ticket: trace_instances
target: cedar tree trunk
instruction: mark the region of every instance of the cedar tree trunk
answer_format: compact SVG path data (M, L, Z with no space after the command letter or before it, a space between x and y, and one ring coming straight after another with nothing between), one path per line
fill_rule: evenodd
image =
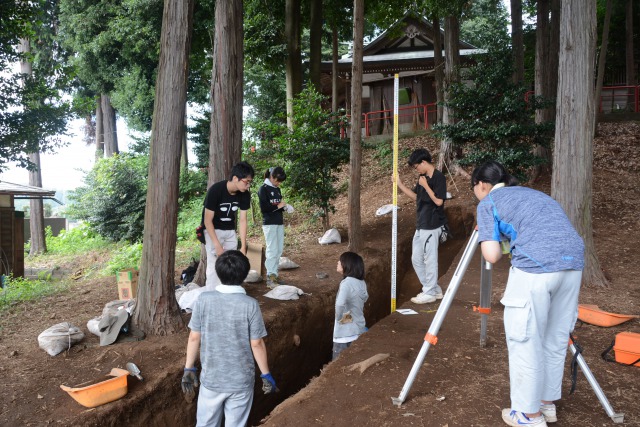
M555 148L553 154L553 169L551 194L563 208L574 226L585 241L585 266L583 274L583 283L602 285L607 283L596 256L593 236L592 219L593 134L594 106L594 90L593 79L594 73L596 33L596 0L563 0L561 6L558 96L555 135Z
M350 176L348 194L348 228L349 250L355 252L361 252L362 246L360 197L361 173L361 160L362 156L361 145L362 90L363 70L362 66L363 58L364 7L364 0L354 0L353 48L352 75L351 97L352 101L351 116L350 149Z
M116 126L116 113L112 106L108 95L103 94L101 97L103 122L105 157L111 157L114 155L119 153L118 146Z
M175 296L175 255L178 203L178 192L180 168L180 154L186 104L188 69L194 0L166 0L164 4L158 73L156 87L149 160L149 175L144 227L143 248L134 323L148 334L165 335L179 332L184 326Z

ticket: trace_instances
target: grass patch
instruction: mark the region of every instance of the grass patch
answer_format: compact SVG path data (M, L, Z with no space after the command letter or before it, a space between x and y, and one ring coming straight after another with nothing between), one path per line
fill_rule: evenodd
M3 281L4 286L0 292L0 312L3 311L17 303L39 299L45 296L64 291L69 288L69 283L61 281L51 281L39 279L37 280L31 280L20 277L15 277L11 276L4 276Z

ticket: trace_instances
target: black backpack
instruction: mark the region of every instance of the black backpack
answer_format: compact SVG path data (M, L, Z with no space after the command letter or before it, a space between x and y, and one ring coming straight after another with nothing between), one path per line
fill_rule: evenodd
M188 267L182 271L181 276L182 282L185 286L193 281L194 278L198 267L199 261L196 261L193 257L192 260Z

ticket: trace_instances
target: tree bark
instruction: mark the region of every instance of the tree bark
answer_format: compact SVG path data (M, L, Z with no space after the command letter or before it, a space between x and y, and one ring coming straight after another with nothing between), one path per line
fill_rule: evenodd
M561 6L558 99L556 121L551 194L564 209L572 223L584 240L585 246L585 267L583 273L583 283L601 285L607 283L596 256L592 225L593 130L594 110L594 88L593 84L596 35L596 0L563 0Z
M29 254L32 256L46 252L46 244L44 228L44 212L42 199L30 199L30 231L31 235L30 242L30 250ZM35 170L30 170L28 174L30 186L38 187L42 188L40 156L38 151L29 154L29 160L34 164ZM28 77L32 76L32 64L29 59L20 60L20 73ZM30 39L25 38L19 40L18 52L25 54L31 53Z
M300 0L286 0L285 9L285 35L287 42L287 57L285 66L286 70L286 87L287 109L287 124L290 130L293 128L293 99L301 92L302 86L301 57L301 44L300 39L301 35L300 22Z
M445 104L443 110L443 124L454 124L454 112L447 104L449 100L449 87L459 80L459 67L460 63L459 50L459 34L460 28L458 16L449 16L445 18L445 26L444 30L445 36L444 44L445 50L444 92L445 96ZM450 164L453 157L451 141L446 138L441 141L440 153L438 160L437 169L444 170L445 164Z
M351 116L350 157L350 176L348 194L348 226L349 251L361 252L363 243L361 229L360 189L361 183L361 160L362 156L361 147L362 88L363 72L363 44L364 22L364 0L354 0L353 49L351 97L352 101Z
M433 37L434 47L434 70L436 86L437 112L437 123L442 123L443 119L444 86L444 62L442 52L442 43L440 29L440 19L436 14L433 18L433 23L434 33Z
M550 0L538 0L537 5L536 39L535 50L535 62L534 95L548 99L549 91L548 83L549 65L549 59L550 27L549 22L550 4ZM553 120L552 112L554 110L550 107L543 109L536 109L535 114L535 123L544 123ZM533 151L536 156L544 158L548 158L548 150L540 145L536 145ZM537 165L532 171L531 182L535 181L545 168L541 165Z
M612 7L612 0L607 0L601 40L601 45L598 57L598 64L596 88L594 102L595 100L594 115L593 132L594 138L597 134L598 117L600 110L600 104L602 90L603 86L607 51L608 47L609 30Z
M322 48L322 0L311 0L310 15L310 45L309 68L309 77L317 92L321 93L320 69L322 54L321 50Z
M186 106L185 108L185 112L183 124L181 143L181 166L187 171L189 164L188 154L187 135L187 119Z
M214 56L211 90L212 109L209 154L210 155L208 181L209 186L223 179L227 179L232 167L241 160L242 146L243 67L243 4L241 0L216 1L215 16Z
M338 103L338 62L339 58L338 45L338 32L337 25L333 23L332 30L332 112L337 113L339 104Z
M632 86L636 85L634 62L634 43L633 38L634 34L633 29L633 0L626 0L626 13L625 26L626 48L626 79L627 85Z
M33 256L47 252L45 233L43 200L39 198L30 200L30 231L31 235L29 256ZM42 188L40 152L29 153L29 160L35 165L36 169L29 172L29 185Z
M241 160L242 152L242 121L243 87L243 4L242 0L216 1L215 16L214 55L211 89L212 106L210 132L208 183L209 187L219 181L227 179L233 166ZM207 259L204 245L202 245L199 264L193 281L204 285Z
M116 113L112 106L108 95L103 94L101 96L104 137L104 145L105 157L111 157L114 155L119 153L116 126Z
M550 38L549 29L549 24L550 0L537 0L536 42L535 47L535 65L534 92L536 96L546 97L546 88L549 54L549 42ZM540 109L535 111L535 119L536 123L541 123L545 122L545 110Z
M104 157L105 153L104 134L103 116L102 109L102 101L101 103L102 96L98 96L96 102L96 146L95 159L97 160Z
M518 84L524 82L524 47L522 21L522 0L510 0L511 8L512 34L512 45L514 61L514 70L513 79L514 83Z
M166 0L164 4L159 63L156 87L149 160L149 173L142 256L136 309L134 315L134 323L148 334L165 335L182 331L184 326L174 292L175 254L181 145L185 116L189 57L193 15L193 0Z

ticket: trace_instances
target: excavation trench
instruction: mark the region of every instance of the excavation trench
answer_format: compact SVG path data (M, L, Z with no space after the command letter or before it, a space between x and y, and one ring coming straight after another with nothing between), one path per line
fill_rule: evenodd
M256 380L256 391L249 425L258 425L262 419L272 411L275 406L307 385L311 378L320 374L323 366L330 361L331 355L335 297L338 283L334 283L319 292L314 292L312 297L304 297L292 304L277 305L262 311L268 331L267 343L270 368L280 387L280 394L264 396L259 387L262 383ZM171 426L181 424L192 424L184 420L195 420L196 403L186 404L176 383L180 380L174 375L165 375L153 388L153 392L130 402L117 410L101 414L99 425L120 425L124 422L133 425ZM366 263L366 279L370 297L365 307L365 315L369 328L390 313L391 248L374 248L369 244L363 252ZM400 306L421 290L411 264L411 243L414 230L406 229L398 232L397 273L397 306ZM465 243L473 224L473 216L459 208L447 209L450 227L455 237L439 247L439 275L443 276ZM175 372L180 372L183 360L177 358ZM85 419L86 425L92 425L91 420ZM388 235L388 226L383 232Z

